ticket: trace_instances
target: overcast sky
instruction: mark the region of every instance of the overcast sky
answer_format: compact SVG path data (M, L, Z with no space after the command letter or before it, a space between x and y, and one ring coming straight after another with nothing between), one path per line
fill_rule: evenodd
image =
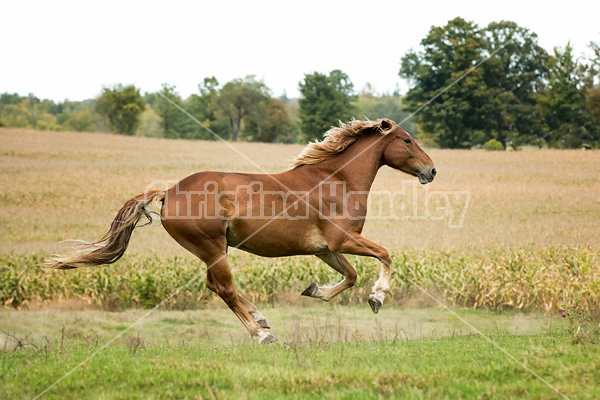
M81 100L97 96L103 86L117 83L134 84L144 91L156 91L164 81L175 85L183 97L196 92L198 83L206 76L216 76L220 83L251 74L264 81L276 97L285 91L290 98L298 95L297 85L305 73L338 69L346 72L359 90L369 81L378 92L392 92L397 85L405 92L406 84L397 75L401 56L409 49L417 47L432 25L441 26L457 15L485 26L491 21L512 20L538 34L540 45L550 51L557 45L564 46L570 39L577 55L586 52L589 41L600 41L600 2L586 1L551 2L547 1L504 0L495 2L475 1L366 1L362 2L304 1L236 1L186 2L80 1L54 1L7 1L0 3L0 92L17 92L22 95L32 92L40 98Z

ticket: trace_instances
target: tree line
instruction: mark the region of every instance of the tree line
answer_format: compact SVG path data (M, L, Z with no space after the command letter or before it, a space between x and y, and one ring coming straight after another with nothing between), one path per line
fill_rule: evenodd
M386 117L401 121L409 114L403 107L402 98L398 93L378 95L369 85L359 93L355 93L354 87L348 76L339 69L326 74L318 72L307 74L299 85L302 95L301 99L290 99L285 96L273 97L269 88L253 76L232 80L221 85L215 77L206 77L198 87L198 91L184 99L179 94L175 86L165 83L159 91L142 94L134 85L119 85L104 88L97 98L80 102L66 101L57 103L50 100L40 100L32 94L22 97L17 94L3 93L0 97L0 126L15 127L25 127L44 130L64 130L94 132L113 132L117 134L172 138L215 140L219 137L231 141L239 140L265 142L304 143L309 140L321 139L324 132L340 120L346 121L353 117L374 119ZM414 125L408 121L407 127L416 130Z
M600 64L600 43L589 43L594 56L587 60L575 58L571 44L555 48L553 54L549 54L537 44L537 34L510 21L493 22L483 29L472 22L456 17L442 27L432 27L421 43L421 51L410 51L402 57L400 75L412 84L404 100L408 109L417 109L436 96L439 96L415 115L422 132L422 139L427 139L444 148L469 148L480 145L502 149L510 146L516 149L523 144L546 145L557 148L598 147L600 126L600 88L598 83Z
M376 94L369 84L358 93L350 79L342 70L308 73L299 84L300 98L274 97L266 84L250 75L221 84L215 77L206 77L198 86L197 92L185 98L180 97L176 87L165 83L159 91L142 94L133 84L105 87L97 98L79 102L40 100L32 94L25 96L7 93L0 94L0 126L55 130L101 132L171 138L213 140L219 137L233 141L302 143L322 138L322 134L341 120L388 117L399 122L428 146L447 148L470 148L503 149L531 145L561 148L599 148L600 122L600 43L589 43L594 56L583 60L574 56L572 46L557 47L551 55L538 45L536 33L509 21L494 22L483 28L461 18L455 18L442 27L431 26L418 51L411 50L401 58L400 76L411 84L407 94ZM404 121L415 110L414 118Z

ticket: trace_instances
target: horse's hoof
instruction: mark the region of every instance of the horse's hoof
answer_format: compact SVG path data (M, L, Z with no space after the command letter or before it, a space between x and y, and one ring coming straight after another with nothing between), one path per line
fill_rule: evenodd
M259 325L261 327L265 329L271 329L271 327L265 318L263 318L261 319L256 321Z
M269 334L263 338L260 342L262 344L269 344L277 341L278 339L274 336L271 334Z
M315 297L315 296L318 291L319 287L316 283L312 283L311 285L304 290L301 294L302 296Z
M377 314L379 310L382 305L382 303L379 299L372 297L371 296L368 300L369 305L370 305L373 312L373 313Z

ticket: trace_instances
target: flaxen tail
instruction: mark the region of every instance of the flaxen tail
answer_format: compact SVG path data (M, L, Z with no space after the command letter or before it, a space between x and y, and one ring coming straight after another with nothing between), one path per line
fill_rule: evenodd
M119 210L108 231L101 239L95 242L85 242L80 245L78 251L71 256L65 257L57 257L46 260L42 265L49 268L58 269L71 269L83 266L95 266L114 263L122 257L126 250L132 233L142 216L146 216L151 222L152 218L151 213L146 206L153 201L162 201L164 198L164 191L150 191L139 195L127 201L123 207Z

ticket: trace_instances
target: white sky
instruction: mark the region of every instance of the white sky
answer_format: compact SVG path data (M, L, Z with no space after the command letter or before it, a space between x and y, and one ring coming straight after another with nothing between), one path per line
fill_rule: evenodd
M392 92L398 83L404 92L407 85L397 75L401 56L412 47L417 47L432 25L443 25L457 15L485 26L491 21L512 20L538 34L540 45L548 50L571 41L577 55L586 52L589 41L600 41L600 2L572 0L568 2L505 0L493 2L477 1L341 1L239 1L183 2L71 1L5 1L0 4L0 92L17 92L22 95L32 92L40 98L81 100L97 96L104 85L133 83L144 91L157 91L163 82L173 83L184 97L197 91L197 85L204 77L214 75L222 83L251 73L264 81L277 97L285 91L290 98L298 95L297 85L305 73L340 69L347 73L358 91L369 81L380 92Z

